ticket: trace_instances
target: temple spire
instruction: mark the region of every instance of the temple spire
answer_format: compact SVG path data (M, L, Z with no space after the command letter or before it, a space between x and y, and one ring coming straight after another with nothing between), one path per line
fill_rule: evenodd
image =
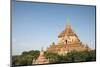
M65 30L67 34L72 32L72 30L70 22L67 22Z
M66 29L72 28L71 27L71 25L69 20L67 18Z
M41 51L45 51L44 50L42 46Z
M66 25L66 29L70 29L71 27L70 23L67 23Z
M40 55L43 55L44 57L44 51L42 46L40 53Z

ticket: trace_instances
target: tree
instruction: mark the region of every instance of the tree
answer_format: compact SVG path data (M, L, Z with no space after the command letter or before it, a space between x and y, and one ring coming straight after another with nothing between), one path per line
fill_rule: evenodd
M58 55L57 53L53 53L47 52L44 53L46 58L48 59L51 64L56 63L69 63L82 62L95 61L96 59L96 50L86 51L74 51L76 50L72 51L64 55ZM32 60L35 59L35 61L38 57L40 52L37 50L32 50L30 51L25 51L20 55L18 55L12 56L12 64L13 66L26 65L32 65Z
M28 52L26 51L24 51L21 55L13 56L12 58L12 62L13 66L26 65L31 65L32 64L32 60L37 58L39 55L39 51L37 50L33 50Z
M54 53L51 53L45 52L45 55L47 59L48 59L50 63L60 63L61 59L61 58L58 54Z

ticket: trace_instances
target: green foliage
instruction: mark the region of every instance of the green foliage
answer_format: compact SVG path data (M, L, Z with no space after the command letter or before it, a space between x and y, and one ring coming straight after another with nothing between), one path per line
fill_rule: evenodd
M32 64L32 60L37 58L39 55L39 51L35 50L37 51L30 51L28 52L24 51L21 55L17 56L13 56L12 58L12 62L13 66L24 65L31 65Z
M96 50L91 50L89 55L90 57L90 61L96 61Z
M92 51L72 51L64 55L59 55L55 53L53 53L45 52L45 57L49 60L50 64L57 63L68 63L81 62L95 61L96 61L96 51L94 50L90 50ZM32 65L32 61L33 59L37 59L37 58L39 55L39 51L37 50L33 51L35 50L33 50L28 52L25 51L20 55L13 56L12 58L12 62L13 66L26 65Z
M64 62L68 63L81 62L95 61L96 59L96 55L95 50L87 51L74 51L76 50L72 51L64 55L60 55L53 53L47 53L46 51L45 55L46 53L46 58L50 60L48 61L51 63L66 63Z
M61 60L61 58L58 54L54 53L50 53L46 52L45 55L46 57L49 61L49 63L59 63Z
M66 57L67 58L66 61L71 63L78 62L82 62L95 61L96 59L96 55L95 50L90 50L92 51L72 51L67 54Z

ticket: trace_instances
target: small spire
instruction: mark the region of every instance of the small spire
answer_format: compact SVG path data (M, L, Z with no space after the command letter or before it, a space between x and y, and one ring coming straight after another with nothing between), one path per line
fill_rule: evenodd
M41 51L44 51L42 46Z
M67 28L71 28L70 22L67 22L66 27Z
M70 22L68 18L67 19L66 28L69 27L70 27Z
M40 53L41 57L42 56L44 55L44 51L42 46Z

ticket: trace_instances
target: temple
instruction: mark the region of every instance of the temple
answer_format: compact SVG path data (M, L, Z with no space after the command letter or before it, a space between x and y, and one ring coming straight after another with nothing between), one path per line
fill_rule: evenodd
M87 51L91 50L88 46L88 45L82 43L78 37L72 29L71 25L69 24L67 24L64 31L61 32L58 36L58 41L56 45L54 42L47 48L46 52L55 53L57 53L59 55L63 55L67 54L67 53L75 50L76 51L83 51L87 50ZM49 63L48 59L46 59L44 54L44 50L43 49L40 51L40 55L39 56L35 61L34 58L32 64L45 64Z
M60 55L63 55L71 51L75 51L73 50L79 51L90 50L90 48L85 44L83 44L75 33L74 31L73 33L73 31L70 24L67 24L64 31L61 32L58 36L58 41L56 45L54 42L47 48L47 50L48 52L57 53Z

